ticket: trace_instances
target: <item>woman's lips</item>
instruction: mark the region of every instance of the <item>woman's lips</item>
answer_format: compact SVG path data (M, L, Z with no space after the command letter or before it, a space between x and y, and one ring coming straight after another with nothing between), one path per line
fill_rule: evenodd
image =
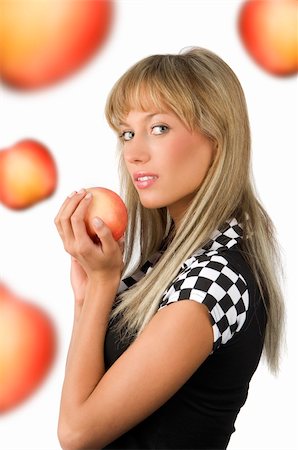
M158 176L154 174L142 173L137 173L132 177L134 177L134 181L137 188L142 189L147 188L153 185L158 178Z

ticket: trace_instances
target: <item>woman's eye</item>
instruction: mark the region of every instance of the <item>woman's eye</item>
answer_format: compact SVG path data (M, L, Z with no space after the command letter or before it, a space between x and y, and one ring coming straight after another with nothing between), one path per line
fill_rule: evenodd
M152 127L152 132L154 135L158 135L166 133L169 129L169 127L165 125L157 125Z
M130 141L134 136L134 132L130 131L124 131L124 132L120 134L120 138L121 138L125 141Z

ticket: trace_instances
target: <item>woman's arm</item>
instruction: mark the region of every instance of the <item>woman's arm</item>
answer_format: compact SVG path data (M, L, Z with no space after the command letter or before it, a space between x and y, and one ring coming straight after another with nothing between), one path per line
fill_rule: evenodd
M141 421L162 405L183 385L210 353L212 349L213 337L209 314L206 307L193 301L181 301L159 311L150 322L143 332L105 374L104 364L104 341L111 309L120 280L121 268L121 251L107 227L102 223L97 230L101 243L100 248L96 248L86 234L83 220L87 203L81 193L77 198L69 200L57 216L56 224L67 251L77 258L86 272L88 278L84 300L79 315L75 321L69 350L61 399L58 433L62 448L66 450L102 448Z
M59 431L60 442L64 450L99 449L111 442L147 417L166 402L190 377L211 352L213 340L212 330L208 312L205 306L193 301L180 301L161 310L156 314L142 333L104 375L103 365L103 342L104 338L101 328L96 324L93 335L89 334L91 341L82 342L79 349L76 341L76 358L72 358L68 364L62 398ZM81 329L86 338L86 330ZM92 325L89 321L86 327ZM97 345L92 344L97 339Z

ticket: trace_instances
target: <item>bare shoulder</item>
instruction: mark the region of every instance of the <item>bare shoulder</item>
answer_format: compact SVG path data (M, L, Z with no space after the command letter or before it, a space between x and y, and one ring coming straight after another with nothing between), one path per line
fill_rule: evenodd
M183 356L183 360L189 360L186 362L188 375L195 370L207 357L211 353L213 345L213 334L209 311L206 306L195 301L189 300L183 300L169 304L158 311L140 337L140 345L142 340L150 341L158 343L155 352L163 354L168 364L176 364L179 359ZM135 345L139 345L136 340ZM159 345L162 340L163 344Z

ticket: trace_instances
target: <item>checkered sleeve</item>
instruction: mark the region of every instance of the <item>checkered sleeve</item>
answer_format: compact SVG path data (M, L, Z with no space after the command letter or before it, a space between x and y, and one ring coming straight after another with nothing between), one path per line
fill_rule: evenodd
M176 301L190 299L206 305L210 313L213 330L214 340L213 351L217 349L220 345L228 342L236 332L240 331L245 321L249 303L249 299L247 285L242 275L236 272L225 258L218 254L213 254L212 256L194 259L190 266L181 272L167 291L166 291L160 304L160 309Z

